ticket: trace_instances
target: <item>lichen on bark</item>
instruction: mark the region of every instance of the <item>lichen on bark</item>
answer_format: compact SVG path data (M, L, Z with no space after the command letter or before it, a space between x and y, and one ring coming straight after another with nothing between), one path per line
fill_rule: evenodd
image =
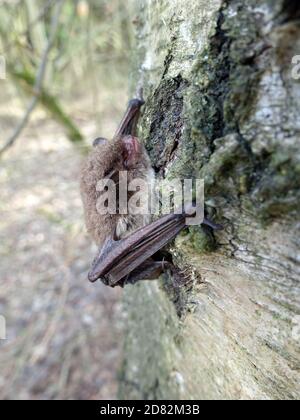
M299 114L300 84L291 77L291 58L300 52L300 36L299 7L297 2L268 0L259 1L181 0L148 1L137 2L136 23L137 45L133 83L143 78L146 103L140 134L146 145L158 177L204 178L206 190L206 205L208 213L226 227L212 239L200 228L194 228L178 237L169 249L175 263L186 273L187 283L179 285L166 276L157 283L146 282L125 291L128 322L125 344L125 358L121 375L121 396L129 398L180 398L299 399L299 280L300 268L299 251L300 148L299 144L300 122Z

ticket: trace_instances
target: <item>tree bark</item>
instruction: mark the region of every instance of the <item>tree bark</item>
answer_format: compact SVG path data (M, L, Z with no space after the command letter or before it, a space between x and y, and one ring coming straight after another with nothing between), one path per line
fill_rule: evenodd
M189 229L189 233L180 235L169 249L177 266L186 273L186 281L180 286L168 275L156 282L144 282L125 289L127 324L124 361L121 374L120 396L124 398L167 399L296 399L300 397L299 380L299 349L300 327L299 283L300 263L299 249L300 149L300 84L292 76L292 57L300 53L299 1L270 0L189 0L136 1L136 37L137 41L135 69L131 87L143 77L146 105L140 134L146 145L159 178L204 178L207 212L226 228L213 237L199 227Z

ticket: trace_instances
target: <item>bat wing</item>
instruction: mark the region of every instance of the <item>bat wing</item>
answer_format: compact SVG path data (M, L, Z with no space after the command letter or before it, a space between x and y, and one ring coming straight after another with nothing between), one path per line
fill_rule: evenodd
M179 215L171 214L146 227L141 229L138 233L139 239L137 244L131 249L119 260L117 265L110 269L107 275L109 284L113 285L126 276L138 267L174 239L181 230L186 227L186 215L184 214ZM204 217L203 224L206 225L215 230L221 230L223 226L215 224Z
M185 227L185 215L170 214L138 230L128 237L118 241L114 241L110 239L106 241L95 260L92 269L89 274L89 280L93 282L104 278L108 280L109 285L113 285L130 273L167 244Z

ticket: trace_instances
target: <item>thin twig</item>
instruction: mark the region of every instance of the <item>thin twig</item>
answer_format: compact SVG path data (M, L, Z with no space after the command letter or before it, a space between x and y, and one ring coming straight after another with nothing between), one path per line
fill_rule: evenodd
M58 0L56 4L56 9L51 21L51 25L50 32L47 44L43 53L40 65L37 73L36 80L34 86L34 96L31 100L27 109L20 123L16 128L14 132L6 142L4 146L0 150L0 156L8 150L14 144L21 133L26 126L30 118L30 117L38 102L46 71L48 60L49 54L53 46L55 39L62 7L65 0Z

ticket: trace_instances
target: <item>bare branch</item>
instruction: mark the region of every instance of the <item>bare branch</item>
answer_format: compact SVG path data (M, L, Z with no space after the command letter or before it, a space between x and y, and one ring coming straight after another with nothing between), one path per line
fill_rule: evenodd
M60 15L64 0L58 0L55 7L55 11L53 14L51 22L51 26L48 41L43 54L40 65L38 70L34 87L34 96L31 100L27 109L21 121L13 133L6 142L4 146L0 150L0 156L8 150L14 144L21 133L26 126L30 118L30 117L38 102L46 70L49 54L53 46L58 28Z

